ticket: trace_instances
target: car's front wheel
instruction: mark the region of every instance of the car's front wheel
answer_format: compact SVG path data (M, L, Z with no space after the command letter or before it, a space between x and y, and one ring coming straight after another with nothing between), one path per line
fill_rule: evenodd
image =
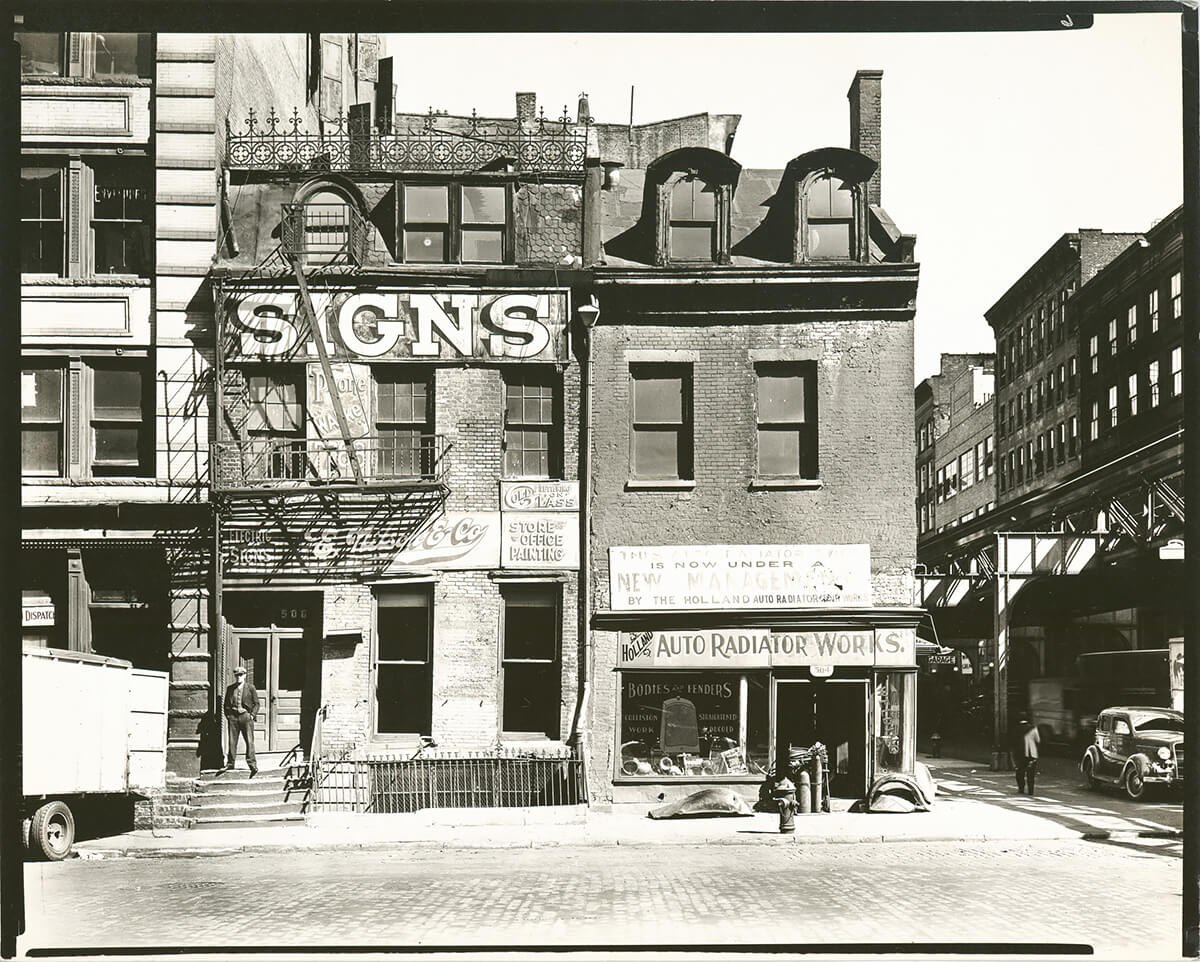
M1135 766L1132 765L1127 769L1124 781L1124 786L1126 793L1131 800L1140 800L1145 797L1146 791L1146 784L1142 772Z
M1094 762L1091 756L1087 754L1084 758L1081 764L1082 773L1086 784L1089 789L1096 789L1098 784L1095 774Z

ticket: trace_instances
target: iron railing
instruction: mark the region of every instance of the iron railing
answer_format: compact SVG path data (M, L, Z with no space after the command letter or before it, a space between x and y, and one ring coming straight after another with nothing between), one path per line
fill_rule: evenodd
M366 258L370 237L366 220L354 206L346 203L290 203L282 205L281 234L282 246L285 254L299 256L309 266L332 264L344 256L349 263L361 266Z
M236 441L215 441L216 467L214 485L218 490L251 487L274 487L292 484L340 484L357 483L355 463L363 483L384 482L442 483L448 471L450 444L443 435L402 436L362 437L348 440L336 439L249 438Z
M232 169L319 171L477 171L503 158L510 159L517 171L548 173L582 173L587 147L587 125L573 122L565 113L557 120L537 119L523 125L514 120L444 117L431 112L406 130L383 134L370 128L352 134L346 117L335 118L324 131L308 132L297 108L289 118L281 118L272 107L262 122L252 108L244 122L245 131L234 131L226 119L226 165Z
M488 755L441 755L410 758L320 759L316 771L310 805L313 811L394 814L434 808L539 807L583 804L587 799L582 760L567 748L561 752L535 753L507 750Z

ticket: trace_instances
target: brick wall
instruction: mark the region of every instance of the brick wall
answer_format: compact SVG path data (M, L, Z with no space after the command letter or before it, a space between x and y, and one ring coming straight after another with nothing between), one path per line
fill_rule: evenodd
M371 722L370 693L370 656L373 632L374 596L369 586L360 584L333 586L325 591L323 604L321 702L329 707L322 729L322 743L325 751L332 754L362 745L369 737Z

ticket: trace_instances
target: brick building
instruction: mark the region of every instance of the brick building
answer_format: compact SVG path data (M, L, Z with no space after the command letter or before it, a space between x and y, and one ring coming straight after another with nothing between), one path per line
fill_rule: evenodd
M624 155L616 139L612 159L639 158L600 194L603 263L594 269L594 309L587 327L586 432L589 442L583 478L591 536L585 559L590 595L589 787L603 803L680 796L712 783L755 785L791 745L828 744L835 792L860 795L877 770L912 767L914 756L916 610L911 607L915 548L911 385L913 317L917 279L912 237L901 235L880 206L880 73L860 70L850 90L851 145L810 149L779 170L744 170L729 153L732 140Z

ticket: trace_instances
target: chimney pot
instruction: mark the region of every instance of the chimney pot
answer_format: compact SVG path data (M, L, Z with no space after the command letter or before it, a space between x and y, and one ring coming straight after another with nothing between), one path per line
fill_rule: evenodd
M577 123L583 124L590 123L592 119L588 99L588 95L584 91L579 97L576 117Z

